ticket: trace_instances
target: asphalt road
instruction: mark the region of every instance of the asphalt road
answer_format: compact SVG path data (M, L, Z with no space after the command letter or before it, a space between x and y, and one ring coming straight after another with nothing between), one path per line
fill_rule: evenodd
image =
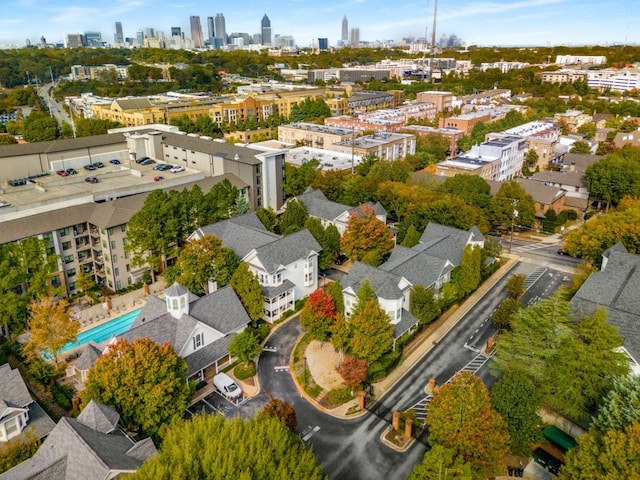
M57 102L54 97L49 95L49 91L55 85L52 83L46 83L41 86L38 91L38 94L41 98L44 104L50 109L50 113L57 121L59 125L62 125L62 122L67 122L65 123L71 124L71 119L60 103Z

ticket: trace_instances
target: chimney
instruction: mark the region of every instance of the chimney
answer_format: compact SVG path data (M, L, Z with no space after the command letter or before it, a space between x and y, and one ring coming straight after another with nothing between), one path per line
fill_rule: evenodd
M213 293L217 291L217 281L214 279L209 277L207 285L207 289L209 294Z

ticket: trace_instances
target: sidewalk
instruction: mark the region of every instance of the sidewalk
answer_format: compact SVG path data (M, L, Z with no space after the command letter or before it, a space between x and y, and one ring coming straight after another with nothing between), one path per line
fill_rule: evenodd
M377 383L373 384L376 400L383 398L405 374L409 370L427 354L475 305L497 282L510 272L520 257L513 255L505 255L507 259L506 263L479 287L461 306L454 310L451 309L432 325L422 334L423 340L403 360L401 364L386 377ZM319 406L314 400L309 398L304 391L300 391L306 398L317 407L334 417L343 418L354 418L366 412L347 416L346 412L357 403L353 400L332 410L327 410ZM427 379L425 379L425 387Z

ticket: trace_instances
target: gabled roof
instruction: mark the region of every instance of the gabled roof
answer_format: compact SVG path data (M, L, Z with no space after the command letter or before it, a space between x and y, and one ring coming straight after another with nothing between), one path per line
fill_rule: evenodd
M517 180L517 183L532 197L535 202L545 205L551 205L564 196L565 196L566 192L560 188L547 185L543 182L519 178Z
M6 406L19 407L25 407L34 401L33 400L18 369L12 369L8 363L0 365L0 400L4 401ZM0 419L4 414L4 409L0 408Z
M400 337L412 328L418 323L419 319L412 314L407 310L403 308L401 315L401 321L394 325L394 340Z
M102 351L97 347L93 341L92 341L85 345L78 359L75 364L75 368L78 370L88 370L93 367L97 359L102 355Z
M207 367L212 364L217 360L228 354L228 346L236 334L232 334L221 338L197 350L184 358L184 359L187 364L189 373L191 374L199 371Z
M576 293L571 301L572 306L578 315L591 315L600 306L605 307L608 314L608 322L618 327L620 333L624 338L624 346L636 361L640 361L640 255L628 253L614 249L609 249L609 257L604 270L593 273Z
M268 273L275 273L280 266L286 266L298 260L306 257L313 252L319 253L322 249L308 229L304 229L280 238L265 245L255 248L255 252L257 257Z
M625 246L621 242L617 242L617 243L603 252L602 256L606 258L609 258L612 253L615 252L619 252L628 253L628 251Z
M280 237L273 233L268 231L260 221L254 212L240 216L231 218L220 222L202 227L194 233L199 237L208 234L216 236L222 241L222 245L233 249L238 257L242 258L253 249L272 242Z
M351 211L352 207L328 200L322 191L318 189L308 188L303 194L295 197L299 201L305 205L308 214L311 216L330 221L334 220L347 211Z
M33 457L0 475L0 480L21 480L32 479L101 480L112 477L119 473L132 472L139 468L147 457L156 452L155 447L147 441L137 449L132 441L117 430L110 433L104 433L84 424L78 419L63 417L52 431Z
M375 292L377 297L385 299L400 299L403 295L403 291L399 286L402 278L394 274L366 264L356 261L348 274L340 282L344 290L350 287L353 291L357 293L364 280L368 280Z
M567 153L563 158L563 170L567 171L571 168L574 168L576 172L584 173L589 166L598 161L602 158L602 155L581 154L571 153Z
M231 286L227 285L219 290L199 298L190 304L189 309L189 316L215 329L224 335L227 335L250 323L250 318L235 292Z
M389 260L380 266L380 269L405 278L413 285L421 285L426 287L430 287L435 284L440 277L453 269L453 265L448 260L435 257L423 252L419 252L402 246L396 246L392 252Z
M106 433L112 432L117 426L120 416L118 412L112 408L101 403L91 400L87 406L85 407L77 418L78 422L99 432Z
M411 248L417 251L426 253L432 256L450 261L454 267L459 265L461 261L464 249L469 242L484 242L484 237L479 230L475 227L467 231L453 227L446 226L430 222L425 229L418 244Z
M179 319L174 318L170 313L166 313L154 319L148 319L141 317L143 313L142 311L136 319L131 329L119 336L119 338L124 338L131 342L136 339L141 338L148 338L156 343L161 345L165 343L170 343L176 352L180 352L197 325L197 321L188 315L184 315Z
M584 172L572 171L564 172L546 171L542 171L533 175L530 179L535 181L542 182L581 187L587 187L586 178Z

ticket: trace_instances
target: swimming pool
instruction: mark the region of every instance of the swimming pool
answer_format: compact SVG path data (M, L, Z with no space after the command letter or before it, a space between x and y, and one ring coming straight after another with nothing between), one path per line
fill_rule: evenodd
M77 335L76 341L68 343L58 351L59 355L63 353L81 346L91 341L98 343L108 340L114 336L117 336L129 330L134 322L141 308L139 308L86 331L82 332Z

